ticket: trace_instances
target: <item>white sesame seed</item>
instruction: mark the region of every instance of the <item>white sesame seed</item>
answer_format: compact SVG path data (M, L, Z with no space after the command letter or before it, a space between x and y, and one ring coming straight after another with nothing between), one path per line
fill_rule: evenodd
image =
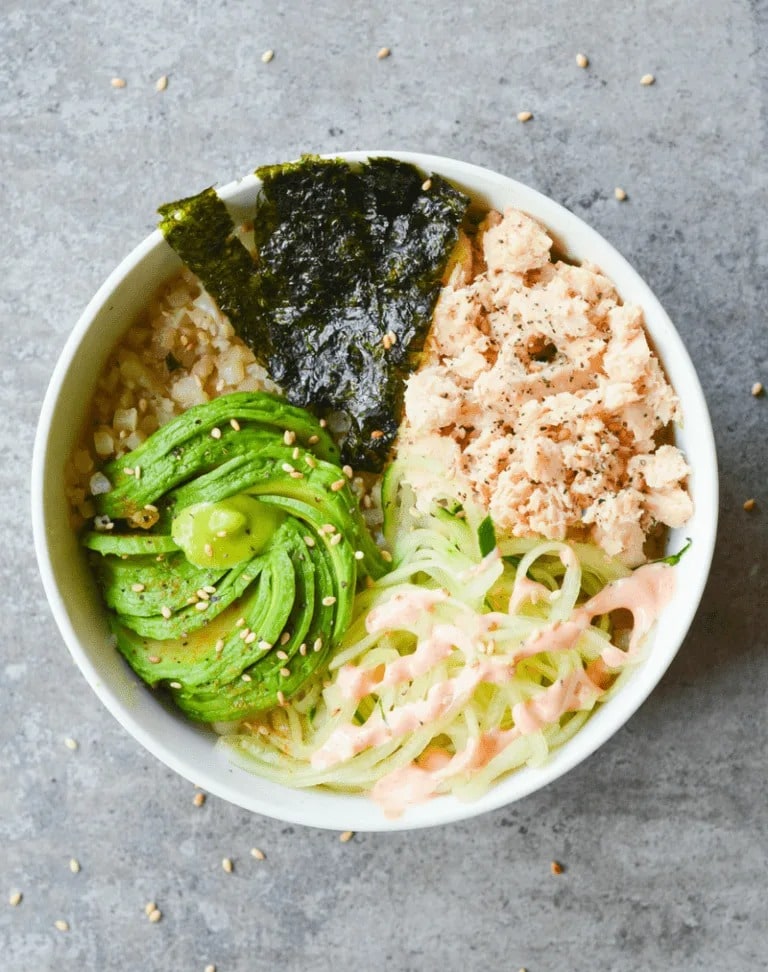
M299 652L302 657L305 657L307 652L307 647L306 643L302 643L299 648Z
M162 75L156 80L155 87L156 91L161 92L166 90L168 85L168 75Z
M64 739L64 744L69 750L73 751L77 750L79 745L77 741L69 736Z
M290 676L290 670L287 668L282 668L279 673L281 677L286 678Z
M79 873L81 869L79 861L75 858L71 858L69 862L69 868L72 873L75 874Z
M303 539L307 547L311 548L315 546L315 541L313 537L308 535L303 537Z
M323 418L321 418L318 423L321 428L324 429L327 427L327 420Z
M329 544L333 546L337 545L342 542L343 537L341 533L335 533L330 537Z
M165 605L161 607L161 615L166 619L170 619L172 615L172 611L169 607Z
M339 839L340 842L345 843L349 842L354 836L354 831L345 831L340 834Z
M216 967L214 964L210 964L205 967L205 968L204 972L216 972Z
M760 397L763 393L763 387L762 383L758 381L753 384L751 388L751 392L752 396L756 397Z
M121 89L126 87L126 82L123 78L117 77L113 77L110 82L112 87L117 89Z
M335 525L328 523L321 525L319 532L325 534L332 534L336 532Z
M238 628L242 627L245 623L245 618L243 617L239 617L235 622L235 627L239 627Z
M382 60L388 58L391 54L391 49L387 47L383 47L378 50L377 55L377 59Z
M430 190L432 186L432 181L428 178L423 182L421 187L422 191L426 192Z
M148 661L152 664L158 664L161 662L161 658L158 656L154 655L150 655L149 657L148 655Z
M145 904L144 911L145 915L148 916L154 911L157 910L157 906L154 901L150 901Z
M213 427L210 432L211 437L217 440L221 438L222 434L221 429L217 427Z
M202 600L195 604L195 609L198 611L205 611L208 607L210 603L206 600Z
M351 466L347 465L342 466L342 471L347 478L351 480L354 474Z
M517 120L522 123L530 121L533 117L532 112L528 111L522 111L517 114Z
M227 873L232 873L234 867L233 862L230 858L226 857L222 859L221 865L223 869Z
M281 645L285 645L290 639L291 635L289 631L284 631L281 635L279 641Z
M210 595L208 591L204 588L199 588L196 593L198 598L202 600L207 601L210 599Z
M315 641L313 645L313 651L318 652L321 650L323 645L322 640L319 636Z
M276 653L276 657L281 660L287 660L289 656L286 652L282 650L278 650Z
M162 913L157 907L149 913L148 918L151 923L158 923L162 918Z
M335 604L337 599L333 596L327 596L322 599L322 605L327 607Z
M137 582L131 585L132 591L136 593L142 593L145 589L145 584Z
M576 56L576 62L578 67L583 68L588 67L589 63L588 57L582 53L578 53Z
M655 76L649 73L642 76L640 80L640 84L644 86L649 86L655 84Z
M295 470L289 473L290 478L295 479L304 479L304 474L299 471Z
M391 563L393 559L391 553L387 550L381 549L381 555L382 559L386 562Z
M354 553L354 558L359 561L363 560L365 555L364 555L363 551L357 549Z
M128 476L133 477L134 475L134 468L132 467L124 467L124 468L123 472Z
M232 418L230 421L230 425L233 430L237 432L241 430L240 424L236 418Z
M270 650L273 647L271 643L265 640L261 640L258 644L259 649L265 652Z
M304 458L305 463L309 468L313 469L317 468L317 462L314 457L308 454Z
M256 632L250 631L246 636L244 640L246 644L251 644L255 641L257 637Z
M16 907L20 904L23 899L23 894L17 891L10 894L9 899L9 903L12 907Z
M142 471L140 466L136 466L134 470L134 476L137 481L141 478Z
M168 684L171 689L178 690L182 688L182 684L177 681L173 681Z
M319 436L315 434L314 434L308 438L308 444L313 445L318 443L319 441Z
M614 195L617 201L625 201L627 198L627 194L625 190L619 186L614 189Z
M269 50L264 51L261 57L262 62L266 64L272 61L274 57L274 51L271 49L267 49Z
M256 847L253 847L250 852L251 856L257 860L262 861L266 859L266 856L262 850Z
M61 932L68 932L70 929L69 923L65 920L61 919L57 919L54 923L56 929Z
M284 706L285 704L285 697L283 692L279 690L276 694L276 695L279 705Z
M224 648L224 639L218 639L215 645L215 650L216 654L220 654Z
M333 482L330 487L331 491L337 492L344 488L346 481L345 479L340 479Z
M286 462L287 463L283 463L281 467L282 471L289 474L295 471L294 466Z
M193 805L198 808L203 806L206 800L206 794L202 792L196 792L193 798Z

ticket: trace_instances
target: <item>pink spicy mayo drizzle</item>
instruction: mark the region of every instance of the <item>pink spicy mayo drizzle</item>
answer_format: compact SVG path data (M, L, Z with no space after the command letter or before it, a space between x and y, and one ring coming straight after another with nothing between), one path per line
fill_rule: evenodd
M345 724L334 730L326 741L311 757L311 765L317 769L326 769L351 758L365 749L378 746L415 731L447 714L451 710L468 701L477 685L484 681L502 681L510 676L510 666L489 659L466 666L456 678L446 679L432 686L424 699L397 707L389 712L385 720L377 710L363 725Z
M580 668L513 708L514 727L508 730L489 730L470 742L456 755L430 749L420 759L385 776L375 784L371 795L388 816L398 816L409 805L433 798L442 780L457 774L482 770L514 740L558 721L567 712L582 709L602 694L608 682L606 668L620 668L632 657L674 592L674 572L665 564L652 564L639 567L629 576L610 584L574 612L570 620L556 623L532 635L515 655L515 661L538 653L569 650L597 616L619 609L630 610L634 622L628 652L609 644L586 672ZM376 711L363 726L344 725L336 729L312 757L312 766L324 770L372 746L378 746L424 727L467 701L481 681L501 682L513 675L514 665L500 659L477 659L473 639L456 626L437 623L412 654L369 670L347 665L339 671L338 684L343 695L356 701L380 687L391 686L423 674L458 647L473 660L456 676L431 686L425 699L395 708L385 719ZM447 596L442 591L416 590L399 593L368 615L368 632L410 629ZM538 585L520 585L520 600L544 596Z
M619 609L629 610L633 617L633 628L628 651L624 651L611 644L607 645L600 657L608 667L621 667L634 655L655 621L674 593L674 571L666 564L647 564L635 570L630 576L611 583L577 610L568 621L556 624L533 635L526 644L526 650L535 649L535 653L566 650L572 647L578 638L590 625L594 617Z
M563 650L571 647L595 616L622 608L632 612L634 624L628 653L610 645L586 671L578 669L530 699L516 705L513 710L514 727L508 730L493 729L469 741L465 749L436 766L419 761L394 771L377 782L371 796L382 808L387 817L397 817L410 805L434 798L442 780L453 775L478 771L486 766L516 739L558 721L568 711L577 711L604 693L607 667L620 667L635 652L674 592L674 573L665 565L644 565L628 577L609 585L578 610L570 621L555 625L530 639L523 652ZM520 599L535 592L521 585Z
M462 773L467 774L481 770L506 749L516 739L537 731L558 720L569 711L577 711L601 695L604 690L593 682L583 670L578 669L532 698L515 706L513 710L514 727L507 730L491 729L470 740L463 750L446 759L425 763L422 759L387 774L374 785L371 796L382 808L387 817L394 818L401 815L408 806L426 801L436 796L439 785L446 778Z

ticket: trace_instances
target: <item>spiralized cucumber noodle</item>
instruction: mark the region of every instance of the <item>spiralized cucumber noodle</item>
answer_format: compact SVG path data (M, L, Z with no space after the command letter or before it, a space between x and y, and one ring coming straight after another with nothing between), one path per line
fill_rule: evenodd
M357 595L352 623L334 653L328 672L284 705L228 729L220 740L234 762L263 777L293 787L321 786L348 793L368 792L398 814L404 805L387 794L399 790L417 800L448 791L464 801L479 797L499 778L522 765L539 765L583 725L597 701L609 698L621 684L630 665L609 669L599 659L610 642L621 648L628 632L614 631L610 614L593 618L572 644L540 652L531 647L536 635L568 621L580 604L630 571L592 545L498 537L495 551L482 557L477 533L484 512L444 497L434 500L426 512L415 508L415 493L404 480L405 462L399 459L388 471L383 491L384 537L394 558L391 572Z

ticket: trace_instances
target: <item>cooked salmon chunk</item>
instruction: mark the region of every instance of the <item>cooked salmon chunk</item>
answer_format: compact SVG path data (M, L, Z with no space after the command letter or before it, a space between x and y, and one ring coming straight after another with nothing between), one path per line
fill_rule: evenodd
M647 535L658 525L680 527L693 512L686 482L690 470L680 450L664 442L667 431L680 417L680 405L645 334L642 309L622 302L610 280L588 262L578 266L551 259L552 240L536 220L511 208L502 215L493 211L480 227L471 256L458 261L441 293L420 368L408 379L399 449L439 460L433 467L447 469L459 495L485 505L499 528L515 535L590 540L631 566L642 563ZM419 463L414 474L420 503L429 503L432 465Z

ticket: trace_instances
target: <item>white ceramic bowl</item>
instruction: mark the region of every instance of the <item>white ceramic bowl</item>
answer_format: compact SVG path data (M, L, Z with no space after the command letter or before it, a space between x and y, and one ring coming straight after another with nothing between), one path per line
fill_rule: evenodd
M692 551L679 563L676 595L661 617L650 653L616 697L597 709L586 725L541 768L521 770L498 784L477 802L463 803L446 796L412 807L400 819L388 820L374 803L365 798L314 791L293 791L233 767L215 746L215 734L193 724L144 687L110 644L105 612L77 539L68 525L63 470L82 427L97 378L110 351L156 288L181 265L158 230L150 235L113 272L94 296L69 337L53 374L40 417L33 459L32 510L36 551L44 585L56 622L77 664L104 705L142 745L171 768L209 791L241 807L290 822L341 830L391 830L423 827L467 818L513 802L555 780L598 748L627 721L658 683L682 643L701 598L713 553L717 515L717 466L711 424L699 382L681 339L655 296L626 260L596 232L554 201L505 176L458 161L410 152L346 152L345 158L355 161L374 155L390 155L443 175L483 204L499 208L511 205L530 213L552 231L561 250L576 260L590 259L612 279L623 299L643 307L647 328L683 405L684 425L676 437L692 468L690 483L696 513L683 530L672 531L669 547L676 550L687 536L693 539ZM236 209L246 209L256 198L260 182L253 175L222 188L221 195Z

